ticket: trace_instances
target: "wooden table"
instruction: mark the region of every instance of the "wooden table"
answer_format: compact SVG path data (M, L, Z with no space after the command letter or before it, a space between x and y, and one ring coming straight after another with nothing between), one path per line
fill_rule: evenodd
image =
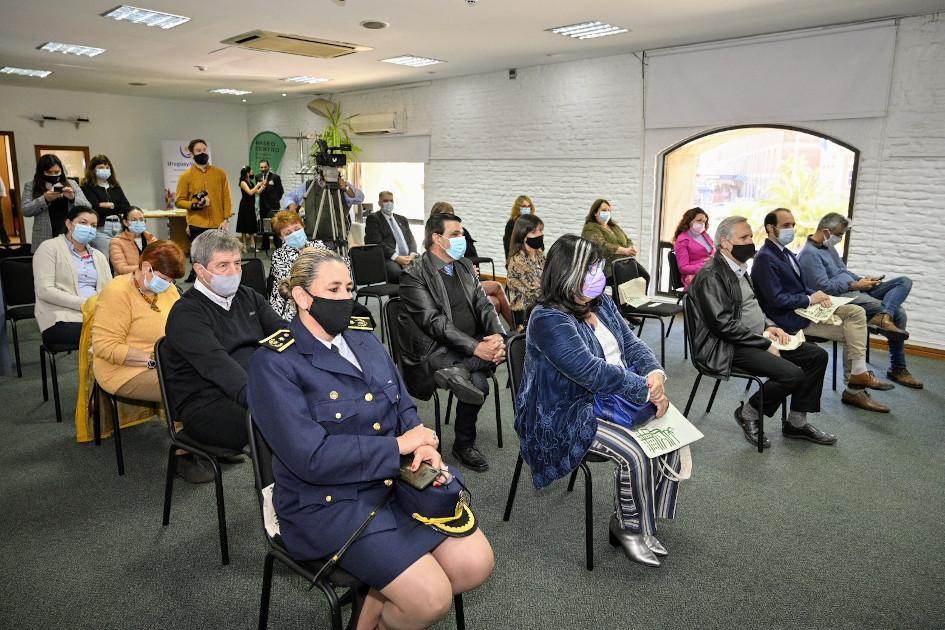
M145 209L143 212L145 219L166 219L168 223L168 227L169 239L175 243L181 248L185 255L189 255L190 241L186 231L187 224L186 219L187 215L187 211L183 209L163 210L149 210Z

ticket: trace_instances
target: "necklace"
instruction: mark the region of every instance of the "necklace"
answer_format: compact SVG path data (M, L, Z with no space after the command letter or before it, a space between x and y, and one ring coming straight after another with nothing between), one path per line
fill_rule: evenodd
M158 298L157 294L150 298L146 296L137 278L133 276L133 281L139 293L142 297L149 305L152 311L160 312L160 308L156 304Z

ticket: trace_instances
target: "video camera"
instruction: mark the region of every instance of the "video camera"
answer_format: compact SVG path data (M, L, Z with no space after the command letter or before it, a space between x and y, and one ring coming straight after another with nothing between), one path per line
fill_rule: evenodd
M332 147L325 140L319 139L315 141L318 149L314 154L317 169L323 180L326 184L337 184L339 178L338 169L346 165L346 156L344 152L351 151L351 145L347 143Z

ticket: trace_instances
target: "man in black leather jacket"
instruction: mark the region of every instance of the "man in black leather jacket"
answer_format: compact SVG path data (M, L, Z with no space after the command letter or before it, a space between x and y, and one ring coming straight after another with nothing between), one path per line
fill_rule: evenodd
M828 358L826 350L806 341L793 350L779 350L769 337L785 345L791 337L776 326L768 326L748 275L746 263L755 253L751 228L744 217L735 216L724 219L717 228L716 237L717 251L697 274L688 290L687 305L687 330L692 342L694 360L701 371L727 379L733 370L769 378L764 387L764 410L759 410L759 394L755 394L735 411L735 418L748 441L757 446L759 413L763 411L770 418L790 395L790 414L781 429L784 437L808 440L818 444L835 444L836 437L821 431L807 422L807 413L819 412L823 381ZM764 437L764 448L771 445Z
M413 395L427 400L437 386L449 389L458 399L454 429L456 438L451 453L470 469L481 472L488 469L488 464L475 445L477 416L488 392L488 378L505 357L504 331L494 307L485 295L470 261L463 258L466 243L459 218L451 214L438 214L429 218L425 227L425 252L400 278L401 312L397 323L402 342L405 371L404 378Z

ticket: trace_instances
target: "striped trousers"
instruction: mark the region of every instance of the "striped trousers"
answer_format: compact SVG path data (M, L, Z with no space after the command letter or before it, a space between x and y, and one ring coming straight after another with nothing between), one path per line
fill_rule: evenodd
M616 462L614 476L615 490L614 497L616 514L622 529L638 534L656 535L656 518L672 519L675 513L678 484L661 473L657 459L649 459L626 427L599 418L597 433L588 451ZM679 470L680 460L678 451L672 451L662 457L672 470Z

